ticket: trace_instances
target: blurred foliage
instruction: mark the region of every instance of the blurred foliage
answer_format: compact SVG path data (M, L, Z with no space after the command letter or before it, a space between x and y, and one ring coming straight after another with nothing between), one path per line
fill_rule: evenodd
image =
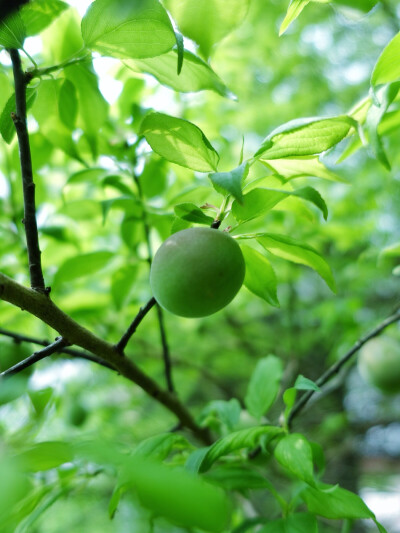
M39 232L46 285L52 286L52 299L70 316L103 338L115 343L150 296L148 257L172 232L188 227L200 208L206 224L217 215L228 192L236 200L222 225L242 237L249 274L239 295L227 308L209 318L189 320L164 313L177 394L202 424L211 427L221 449L205 452L188 432L168 433L176 422L174 416L135 386L106 369L66 355L51 356L23 374L0 383L0 480L0 503L0 515L8 515L2 531L19 533L232 531L295 532L367 531L370 526L353 519L372 516L362 501L344 490L365 493L369 487L399 492L398 476L400 396L385 396L364 381L354 366L348 365L293 423L296 433L284 436L274 451L269 439L280 437L279 417L305 384L282 398L283 390L293 387L299 374L314 381L366 332L399 307L400 153L398 77L384 79L385 69L373 68L384 48L399 30L400 12L394 0L375 2L309 2L279 37L288 5L280 0L241 1L243 20L214 20L201 1L197 5L205 20L192 19L183 8L192 2L165 1L186 43L181 80L175 71L177 56L171 27L160 8L158 23L166 33L165 64L157 48L152 58L141 58L138 51L103 38L92 57L83 47L79 14L65 3L31 0L41 19L21 14L27 37L24 47L40 69L30 85L28 121L36 187ZM0 271L22 283L29 284L18 151L11 119L13 84L9 55L0 51L0 133ZM338 135L329 125L332 142L298 158L294 167L268 155L269 143L282 141L275 129L295 119L344 117L351 117ZM145 319L127 348L127 355L165 387L159 324L154 309ZM0 324L4 329L52 341L56 333L32 316L1 301ZM0 336L0 368L1 372L38 348ZM174 160L167 114L198 141L184 145L185 162ZM110 9L82 32L87 45L113 10L111 1L97 0L98 9ZM162 117L162 132L155 143L144 127ZM135 456L142 453L175 468L149 463L147 475ZM280 190L274 204L267 206L257 190ZM260 444L264 452L250 462L243 450ZM264 155L249 168L240 166L262 148ZM0 46L17 46L6 32L0 32ZM392 86L387 92L369 85L373 70L375 82ZM393 324L389 332L399 344L400 328ZM382 522L393 533L400 529L383 516ZM321 475L325 483L343 487L322 492ZM136 487L128 476L136 467ZM79 58L64 68L51 67ZM359 120L362 140L353 126ZM23 66L36 71L27 57ZM268 232L256 240L247 237ZM213 0L213 8L226 3Z

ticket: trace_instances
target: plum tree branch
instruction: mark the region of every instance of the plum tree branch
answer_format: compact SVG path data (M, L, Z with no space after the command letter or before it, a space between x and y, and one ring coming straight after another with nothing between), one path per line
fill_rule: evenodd
M138 313L116 346L117 350L122 354L124 351L132 335L136 332L137 328L147 314L152 308L157 303L153 296L143 307L141 307Z
M12 376L20 372L33 365L39 361L53 354L58 352L69 344L67 340L59 336L54 342L50 344L46 347L34 353L30 356L14 365L0 374L0 377Z
M164 321L163 311L162 310L158 303L156 303L157 309L157 317L159 325L160 335L161 340L164 365L165 377L169 392L174 393L175 391L172 374L172 365L170 353ZM150 268L152 262L153 256L150 238L150 229L146 213L144 206L142 186L139 178L134 172L133 176L138 192L139 197L142 204L143 211L142 218L148 254L148 261Z
M26 107L26 90L27 80L22 68L21 59L18 50L10 48L9 52L12 63L15 88L16 112L11 114L17 132L22 179L24 206L24 224L26 237L31 287L38 292L49 293L45 286L41 263L41 255L36 218L35 191L29 138L27 126Z
M208 429L198 426L188 409L178 399L175 395L163 389L149 376L145 373L127 357L121 357L121 354L114 345L98 337L75 321L63 311L43 293L25 287L0 272L0 299L29 312L57 331L60 335L68 340L70 344L74 344L90 352L111 365L122 375L137 385L158 402L163 405L176 416L183 426L189 429L201 440L208 445L212 441Z
M400 307L398 310L384 320L377 326L364 336L360 338L346 354L328 369L314 382L320 387L326 384L334 375L338 374L343 367L352 357L355 354L359 351L361 347L371 339L379 335L390 325L400 320ZM293 421L303 409L316 391L310 390L303 395L294 406L288 418L288 427L290 427Z
M77 358L81 358L98 364L112 370L116 370L114 366L90 353L83 351L70 348L60 347L58 351L59 353L63 353ZM17 343L25 342L35 344L41 346L47 347L51 344L49 341L36 338L17 333L0 328L0 335L6 336L13 339Z

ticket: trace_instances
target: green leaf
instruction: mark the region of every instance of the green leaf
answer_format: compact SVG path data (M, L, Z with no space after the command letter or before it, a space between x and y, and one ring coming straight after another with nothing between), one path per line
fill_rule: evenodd
M300 177L316 177L333 181L342 182L347 182L345 180L330 170L322 163L320 161L318 156L305 156L301 157L289 157L281 159L274 159L270 160L266 159L262 159L262 163L287 180L289 180Z
M282 23L279 31L279 35L282 35L290 25L300 14L305 7L311 0L292 0L289 6L285 17Z
M93 155L96 155L98 138L99 133L108 115L108 104L99 89L98 84L98 79L93 70L91 63L71 65L67 70L65 74L68 80L75 86L79 107L78 126L80 126L91 141L91 147Z
M20 12L21 17L26 29L26 34L30 37L39 33L48 26L65 10L69 8L68 4L59 0L36 0L23 6Z
M96 441L86 442L81 441L76 446L76 452L77 456L102 465L106 463L119 469L119 486L133 489L142 505L148 509L154 514L165 518L183 527L192 528L199 528L203 530L218 533L226 530L230 521L231 509L230 501L221 489L207 482L200 477L180 468L173 468L151 460L144 456L136 457L121 453L111 444Z
M209 174L209 177L218 193L219 192L223 194L230 194L241 204L243 200L242 187L243 180L247 177L249 170L249 162L244 162L238 167L228 172L221 172Z
M78 102L77 95L74 84L66 78L61 86L58 97L59 98L58 103L59 114L60 118L66 127L72 130L75 126L77 116L78 108Z
M169 161L188 168L202 172L208 172L216 169L219 158L218 154L212 146L202 131L197 126L186 120L155 112L146 116L142 123L141 127L140 134L145 136L146 140L154 151Z
M273 355L269 355L259 360L250 380L245 398L245 404L249 413L259 420L265 414L274 402L278 393L283 372L283 365L280 359Z
M235 201L232 205L232 213L239 222L248 221L258 217L264 215L282 201L291 196L297 197L312 203L321 210L326 221L328 213L326 204L318 191L311 187L304 187L293 191L264 188L257 188L244 195L242 203Z
M400 53L400 32L395 35L395 36L384 49L378 59L373 70L371 78L371 85L375 87L380 84L388 83L396 81L400 79L400 64L398 60Z
M177 217L187 221L210 226L213 222L214 219L211 217L206 215L203 210L198 207L194 204L190 203L183 203L175 206L174 210Z
M316 271L324 280L333 292L336 290L335 283L330 267L327 263L316 250L306 244L300 242L287 236L276 234L262 234L257 236L257 240L265 249L278 256L298 264L302 264L310 267Z
M350 117L344 115L325 119L314 118L298 119L289 122L281 126L272 132L263 142L259 150L255 153L254 157L261 159L279 159L284 157L303 156L318 154L331 148L347 136L352 128L356 127L356 122Z
M113 273L111 281L111 295L115 306L117 310L121 310L129 297L131 289L133 286L136 280L138 272L138 265L126 265Z
M207 63L191 52L184 50L183 57L183 63L181 72L177 74L177 68L178 52L174 49L162 55L153 58L130 60L123 61L127 67L135 72L140 72L152 75L162 84L175 90L181 92L196 92L206 90L212 90L224 97L234 98L232 94L223 82Z
M60 267L55 275L54 282L55 285L59 283L69 281L95 273L107 266L107 265L115 255L111 252L107 251L98 251L79 255L66 260Z
M14 48L18 49L22 48L26 35L25 27L21 16L19 12L16 12L8 17L4 20L0 22L0 45L10 49Z
M120 58L146 58L160 55L171 49L176 41L175 34L168 15L158 0L142 0L136 3L129 0L95 0L90 6L82 20L82 35L86 46L105 55Z
M133 452L132 457L149 457L162 461L166 459L176 445L188 444L185 438L175 433L166 433L147 438L138 445Z
M164 3L172 15L182 33L194 41L198 44L203 55L208 57L214 44L220 41L236 27L243 22L249 8L250 0L231 0L229 3L224 0L165 0Z
M204 421L211 415L215 413L223 424L225 424L228 430L232 431L238 423L239 421L241 411L241 407L239 401L235 398L233 398L228 401L218 400L210 402L203 410L201 414L202 425L204 425Z
M316 383L300 374L297 378L295 384L294 383L294 388L298 390L312 390L317 392L321 390L319 386Z
M53 441L55 442L48 441L35 444L18 455L17 458L26 470L33 472L37 472L54 468L73 460L73 453L70 445L64 442Z
M359 496L338 486L332 486L326 485L322 491L311 487L304 490L300 495L306 504L310 512L330 519L375 519L375 516Z
M27 392L27 378L20 375L12 376L12 379L2 379L0 382L0 406L4 405L15 400Z
M16 108L15 93L13 93L8 100L0 116L0 132L4 140L8 144L10 144L16 132L14 123L11 117L11 112L16 112ZM35 100L37 93L36 89L32 89L28 88L26 92L26 99L27 109L29 109L33 104Z
M258 531L258 533L318 533L318 525L314 515L307 513L294 513L282 519L272 521Z
M315 487L313 467L312 449L307 440L300 434L291 434L283 437L278 443L274 451L274 456L278 462L296 477Z
M42 415L46 408L49 404L53 396L54 392L53 388L47 387L39 390L29 391L28 394L36 413L38 416Z
M374 101L368 111L366 119L366 127L368 134L370 144L378 160L382 163L384 167L390 170L391 168L390 164L386 155L378 129L379 124L385 115L390 105L396 97L400 88L400 82L396 82L391 84L386 85L376 92Z
M290 388L285 390L283 394L283 401L285 405L284 417L285 423L287 423L291 412L296 400L297 394L297 390L293 387Z
M221 457L229 454L243 448L252 448L256 446L260 438L263 437L264 444L266 444L278 435L282 433L282 429L275 426L259 426L234 432L220 439L209 447L197 450L192 454L193 458L189 457L188 461L189 467L192 471L205 472L210 469L213 464Z
M226 490L248 490L267 489L270 487L270 483L258 472L249 466L241 465L228 465L220 465L215 468L206 475L206 479L210 480Z
M266 301L268 303L276 307L279 307L279 301L277 295L277 281L275 273L268 259L257 251L245 245L240 245L245 259L246 265L246 270L244 284L250 291Z

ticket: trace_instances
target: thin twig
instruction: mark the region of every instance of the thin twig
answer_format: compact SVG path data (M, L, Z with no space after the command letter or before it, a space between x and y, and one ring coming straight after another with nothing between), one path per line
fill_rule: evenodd
M118 343L116 345L117 349L122 355L132 335L136 332L137 328L147 314L152 308L157 303L153 296L143 307L141 307L138 313L133 321Z
M114 366L90 353L83 351L70 348L60 348L58 352L78 358L80 358L99 364L99 365L112 370L116 370ZM25 342L34 344L46 347L52 344L48 341L28 336L13 332L0 328L0 335L3 335L13 339L16 343Z
M162 353L164 364L165 377L168 390L171 394L175 392L172 375L172 365L166 330L163 317L163 311L157 302L157 315L159 326L162 348ZM143 193L139 177L135 174L132 174L138 190L138 194L141 201L143 210L142 219L147 247L148 253L148 261L150 268L152 262L153 256L150 237L150 227L148 223L146 212L144 206Z
M31 286L34 290L44 293L49 293L45 286L41 263L41 252L39 246L38 232L36 218L35 193L35 185L33 179L32 162L26 116L26 79L25 74L22 69L21 59L18 50L12 48L9 52L12 62L15 87L16 108L16 112L11 114L16 130L18 138L23 189L24 207L24 224L26 236L29 266Z
M0 378L14 375L21 372L27 368L33 365L39 361L57 352L61 349L65 347L69 344L67 340L59 336L53 343L39 351L32 354L32 355L16 364L0 374Z
M315 383L320 387L327 383L334 375L338 374L344 365L350 360L353 355L359 351L361 347L371 339L379 335L382 331L395 322L400 320L400 308L397 311L388 317L366 335L360 338L348 352L317 379ZM304 394L294 406L288 419L288 426L289 428L294 419L302 410L308 402L315 392L316 391L310 390Z

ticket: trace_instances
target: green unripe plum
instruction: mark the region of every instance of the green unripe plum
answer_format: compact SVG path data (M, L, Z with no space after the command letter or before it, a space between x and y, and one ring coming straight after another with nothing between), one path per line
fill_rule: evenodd
M400 392L400 343L389 337L381 336L370 341L361 349L358 361L358 365L361 375L371 384L385 393L392 394Z
M220 310L230 303L239 290L244 280L245 272L245 262L239 246L233 238L226 233L210 228L195 227L183 230L171 235L159 248L153 260L150 275L150 281L155 299L162 307L174 314L185 317L201 317L210 315Z

